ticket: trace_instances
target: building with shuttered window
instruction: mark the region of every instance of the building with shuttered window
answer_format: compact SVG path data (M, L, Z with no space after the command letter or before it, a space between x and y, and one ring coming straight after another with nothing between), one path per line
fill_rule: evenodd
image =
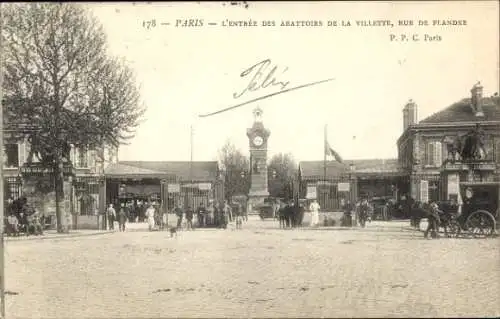
M403 132L397 142L399 167L407 177L407 194L418 200L446 200L458 195L458 182L470 179L468 165L450 164L454 153L448 151L449 143L459 136L463 136L475 128L477 123L485 134L483 159L476 165L472 179L476 181L499 181L500 145L500 99L498 94L488 97L483 96L483 88L478 82L471 90L471 96L460 100L440 111L420 121L417 120L418 107L411 99L403 109Z
M308 161L299 163L299 172L300 194L302 198L317 199L324 210L339 210L341 199L355 199L361 197L392 197L398 200L410 196L419 201L447 200L458 196L458 184L462 181L470 180L481 181L500 181L500 98L498 94L488 97L483 96L483 87L478 83L472 88L470 97L462 99L418 122L418 105L411 99L403 109L403 133L397 141L398 159L345 160L343 164L329 161L325 165L324 161ZM468 165L451 161L452 154L448 149L450 142L459 136L464 136L478 125L485 133L483 158L475 165L472 177Z

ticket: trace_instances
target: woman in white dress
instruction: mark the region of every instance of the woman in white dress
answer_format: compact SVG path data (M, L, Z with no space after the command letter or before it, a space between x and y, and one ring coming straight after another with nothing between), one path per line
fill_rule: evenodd
M311 216L311 226L317 226L319 222L319 212L320 206L315 199L313 201L310 206Z
M154 229L155 225L155 210L152 204L151 203L146 211L146 218L147 216L149 230L151 231Z

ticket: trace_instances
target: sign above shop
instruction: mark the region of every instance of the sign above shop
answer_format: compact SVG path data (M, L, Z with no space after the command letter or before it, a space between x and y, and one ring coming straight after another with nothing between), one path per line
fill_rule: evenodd
M342 183L338 183L338 191L347 192L349 192L350 188L350 184L349 183L341 182Z
M169 193L179 193L180 191L180 184L167 184L167 188Z

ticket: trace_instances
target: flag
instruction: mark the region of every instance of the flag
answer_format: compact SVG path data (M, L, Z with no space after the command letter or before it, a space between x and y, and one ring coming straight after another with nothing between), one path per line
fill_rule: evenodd
M329 145L328 141L325 140L325 154L326 156L330 156L334 157L337 162L342 163L343 163L343 161L339 154Z

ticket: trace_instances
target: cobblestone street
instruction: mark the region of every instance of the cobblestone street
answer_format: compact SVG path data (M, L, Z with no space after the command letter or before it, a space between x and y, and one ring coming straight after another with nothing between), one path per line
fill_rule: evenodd
M468 316L499 316L500 276L499 239L454 239L424 240L422 233L408 229L406 222L373 222L364 229L319 229L279 230L276 221L250 220L241 231L227 230L198 230L180 233L177 238L170 239L168 232L133 231L85 237L6 242L6 309L8 318L149 317L315 317Z

